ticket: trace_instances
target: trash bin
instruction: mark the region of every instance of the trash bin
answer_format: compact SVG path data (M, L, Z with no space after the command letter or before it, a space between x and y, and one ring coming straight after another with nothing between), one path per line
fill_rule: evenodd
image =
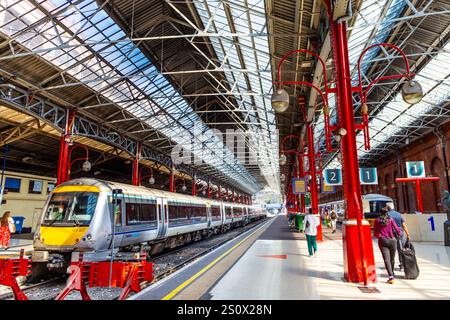
M25 219L25 217L19 216L17 217L13 217L14 223L16 228L16 232L14 233L21 233L22 227L23 227L23 223Z
M302 214L297 214L296 217L296 227L298 231L301 231L303 229L303 225L304 215Z

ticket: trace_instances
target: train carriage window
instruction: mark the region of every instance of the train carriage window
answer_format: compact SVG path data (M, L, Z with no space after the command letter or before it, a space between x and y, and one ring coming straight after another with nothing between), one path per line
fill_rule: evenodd
M126 203L125 208L126 206L126 221L127 225L138 224L139 224L140 208L140 204L134 203Z
M156 226L157 208L156 203L148 203L146 204L142 204L141 207L141 215L140 219L141 223L151 224L155 224Z
M215 221L219 220L221 219L220 206L212 205L211 208L211 212L212 220Z
M226 206L225 209L225 214L227 219L231 219L232 217L232 208L230 206Z

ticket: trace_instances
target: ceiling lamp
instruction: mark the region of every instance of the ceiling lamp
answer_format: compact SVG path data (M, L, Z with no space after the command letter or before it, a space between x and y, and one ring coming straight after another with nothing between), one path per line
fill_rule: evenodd
M421 101L423 97L423 92L422 88L418 82L413 80L410 80L404 84L402 88L402 96L404 101L409 104L413 104L417 103Z
M149 179L149 184L152 185L155 183L155 180L153 176L152 175Z
M287 163L287 159L286 155L282 154L280 157L279 161L280 165L285 165Z
M187 188L185 184L183 184L182 189L181 187L182 191L186 191L187 189Z
M278 89L272 94L271 101L272 106L275 111L275 112L280 113L284 112L288 109L289 105L289 95L285 90L280 88L281 89Z
M91 170L92 166L92 165L87 159L82 165L82 170L85 172L87 172Z

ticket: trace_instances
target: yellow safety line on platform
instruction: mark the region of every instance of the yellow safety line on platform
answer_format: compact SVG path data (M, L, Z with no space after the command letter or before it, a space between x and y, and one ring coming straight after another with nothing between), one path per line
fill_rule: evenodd
M196 274L176 288L164 297L163 296L162 300L170 300L186 287L217 263L219 261L226 256L235 249L252 236L263 227L263 226L267 224L267 223L262 226L253 232L224 253L209 264L198 272Z

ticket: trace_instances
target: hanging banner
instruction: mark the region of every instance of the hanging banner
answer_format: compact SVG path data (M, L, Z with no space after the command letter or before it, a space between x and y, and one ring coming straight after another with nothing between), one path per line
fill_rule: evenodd
M342 178L341 169L325 169L323 173L324 181L326 185L331 186L342 185Z
M409 178L422 178L426 176L425 173L425 168L424 161L414 161L410 162L406 162L406 166L407 176Z
M378 185L377 168L373 167L375 168L360 168L360 181L361 185Z
M293 194L304 194L307 192L307 188L306 179L304 178L293 178L292 181L292 186Z

